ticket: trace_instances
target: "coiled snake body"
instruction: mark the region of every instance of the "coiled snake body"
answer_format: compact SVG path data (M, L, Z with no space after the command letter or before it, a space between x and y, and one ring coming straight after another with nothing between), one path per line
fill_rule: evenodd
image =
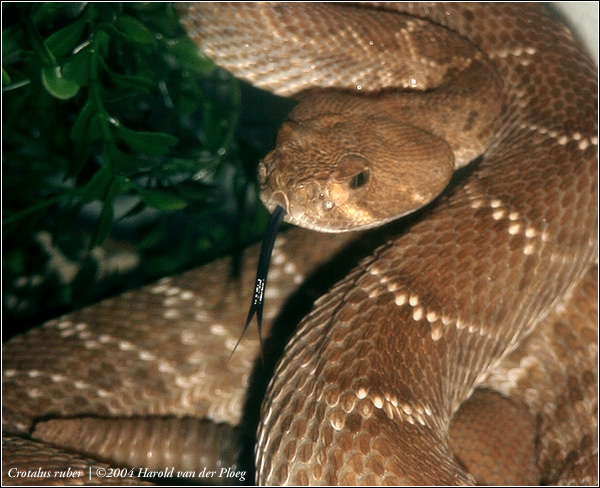
M593 267L597 254L597 81L594 66L566 32L538 6L518 4L394 4L386 7L406 11L408 18L382 8L270 4L262 5L179 5L185 27L217 63L260 86L288 96L315 87L329 88L326 94L306 94L279 136L277 150L265 159L260 176L267 200L286 205L291 219L318 228L324 214L338 231L340 219L381 223L385 209L400 215L435 198L449 179L448 164L482 154L474 170L338 282L300 323L277 367L262 408L256 449L258 482L310 484L338 483L433 484L496 480L493 466L480 476L477 469L488 462L480 452L458 454L447 433L453 415L480 386L496 390L523 407L534 420L535 467L540 471L525 481L597 483L597 384L596 279ZM238 303L246 298L222 284L223 262L59 319L5 346L4 396L5 453L38 452L46 464L61 454L86 466L87 461L46 445L69 443L54 431L81 431L101 445L104 440L93 423L71 418L39 423L31 440L29 434L34 419L78 415L137 416L136 422L159 415L191 416L239 424L244 391L258 342L249 341L227 362L243 317ZM438 148L444 162L431 180L443 173L441 186L428 193L417 180L380 173L366 154L385 160L397 156L394 113L412 126L419 117L413 106L388 108L398 86L432 93L428 127L436 136L424 149ZM332 254L349 239L295 233L277 248L270 283L274 308L315 265L321 252ZM427 173L430 163L410 143L421 138L419 128L403 141L415 169ZM309 161L301 174L272 169L273 164L284 165L287 154L306 154ZM162 442L158 434L143 441L145 453L170 455L177 441ZM457 98L436 97L436 88L448 86L448 80L467 83L466 87L448 88ZM461 154L460 134L474 132L477 146ZM391 181L407 198L375 189ZM392 129L373 133L374 119L387 119ZM333 169L309 166L328 158L341 163ZM339 90L368 93L348 103ZM297 128L315 119L314 135ZM284 260L294 253L304 261L301 267ZM508 472L518 470L514 452L509 455ZM44 363L53 353L60 356L49 371ZM361 106L349 116L338 114L355 103ZM484 423L484 414L474 414L471 424ZM109 447L95 447L106 460ZM362 192L362 202L344 207ZM399 95L399 106L413 95ZM438 127L438 119L449 119L449 125ZM445 108L454 103L460 116ZM481 441L493 438L484 428ZM146 464L148 456L129 461ZM485 74L470 68L481 63ZM364 108L365 98L378 108ZM361 126L360 113L371 116ZM354 138L344 138L349 125ZM477 49L461 51L469 42ZM486 113L493 121L478 122ZM448 44L451 53L437 51Z

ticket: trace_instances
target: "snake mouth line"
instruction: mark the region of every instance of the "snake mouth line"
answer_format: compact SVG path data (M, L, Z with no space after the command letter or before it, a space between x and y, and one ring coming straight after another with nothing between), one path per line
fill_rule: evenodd
M292 204L290 202L285 192L278 190L267 196L261 195L263 202L268 211L273 214L278 207L281 207L285 212L283 219L286 223L317 232L333 234L339 234L349 232L367 230L384 224L397 218L393 217L357 227L347 228L338 228L321 225L311 218L308 214Z
M290 200L285 192L281 190L277 190L267 196L264 192L261 196L263 201L269 212L273 214L279 206L286 211L282 219L287 223L311 230L323 232L337 232L330 229L316 224L310 221L305 212L290 203Z

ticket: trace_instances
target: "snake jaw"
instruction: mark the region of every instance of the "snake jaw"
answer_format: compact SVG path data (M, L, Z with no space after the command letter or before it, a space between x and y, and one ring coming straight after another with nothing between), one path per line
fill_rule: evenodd
M335 210L346 213L341 207L348 202L350 195L348 189L341 184L328 181L321 183L313 181L306 183L297 183L291 190L286 187L279 186L275 189L265 186L261 192L261 198L268 210L272 213L279 205L286 210L285 221L291 224L322 232L337 233L351 229L336 228L318 224ZM280 179L273 175L273 180L282 185Z
M289 198L288 193L284 190L280 189L272 190L265 186L261 191L260 196L265 206L271 214L273 213L278 206L283 208L285 212L284 220L288 223L305 227L305 214L300 205L294 204L293 200Z

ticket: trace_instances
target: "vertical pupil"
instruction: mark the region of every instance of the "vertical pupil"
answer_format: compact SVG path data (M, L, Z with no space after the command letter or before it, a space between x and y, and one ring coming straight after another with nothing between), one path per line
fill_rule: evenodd
M367 171L362 171L356 175L351 178L350 183L350 188L355 189L356 189L362 186L367 182L368 178L368 176Z

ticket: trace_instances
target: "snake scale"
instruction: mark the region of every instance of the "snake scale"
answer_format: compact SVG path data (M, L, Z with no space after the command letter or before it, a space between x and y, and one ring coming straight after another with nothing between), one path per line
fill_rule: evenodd
M182 466L187 470L227 466L232 428L257 414L256 471L258 482L273 484L345 484L568 483L597 483L597 81L595 66L567 32L539 6L527 4L414 4L358 6L270 5L177 5L189 34L223 67L258 85L284 95L299 94L300 106L324 96L306 88L325 87L326 125L349 121L335 113L339 91L360 92L378 104L403 84L418 90L445 85L434 69L449 58L456 81L468 75L473 60L488 63L499 78L497 99L485 99L456 124L468 131L474 125L472 113L497 106L496 122L474 130L487 141L473 170L405 224L392 223L382 231L382 245L370 245L369 234L323 234L296 229L277 239L264 314L274 338L266 342L265 369L256 364L258 338L245 338L229 361L250 299L258 249L249 250L238 282L227 281L228 261L223 260L59 318L10 341L3 347L3 481L19 485L27 480L9 475L9 469L84 469L118 463L140 466ZM280 184L299 184L325 211L343 206L348 195L376 180L374 167L365 172L365 159L352 153L341 172L349 187L337 181L325 200L301 178L274 177ZM263 394L246 393L266 369L281 325L296 326L276 367L259 413L248 413ZM435 37L455 33L482 54L430 53L423 57L414 41L436 46ZM278 196L292 218L312 218L296 197ZM331 154L327 140L337 138L334 130L316 147L299 146L310 156ZM73 478L72 483L138 483L139 479ZM409 192L421 205L435 198L415 186ZM277 149L291 144L289 129L281 128ZM353 210L353 217L381 218L380 211ZM259 177L270 182L269 155ZM357 138L370 134L369 122L355 131ZM408 58L424 69L404 72ZM434 113L446 119L445 105L434 105ZM389 115L383 107L370 116ZM481 93L470 83L465 92Z

